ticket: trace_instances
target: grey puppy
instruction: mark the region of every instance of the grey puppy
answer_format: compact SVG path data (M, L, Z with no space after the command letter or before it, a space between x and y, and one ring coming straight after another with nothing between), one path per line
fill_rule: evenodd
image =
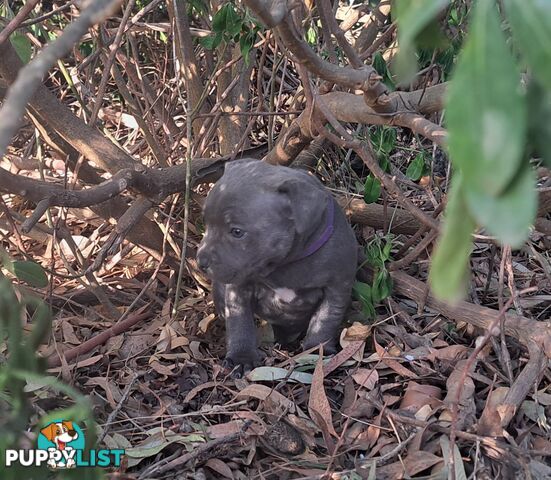
M280 166L274 166L258 160L247 159L227 163L224 174L209 193L204 208L205 235L199 247L197 255L199 267L212 278L215 306L219 315L225 319L227 348L224 367L234 369L234 376L239 376L259 364L262 357L257 345L254 315L271 323L277 343L289 345L305 334L304 350L325 342L324 352L334 352L339 328L350 300L357 264L357 248L355 236L344 214L331 195L316 178L302 171Z

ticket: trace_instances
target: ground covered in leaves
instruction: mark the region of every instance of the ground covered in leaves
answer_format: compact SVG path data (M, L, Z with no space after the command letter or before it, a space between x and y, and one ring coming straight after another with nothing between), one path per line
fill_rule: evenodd
M502 429L500 408L512 381L526 362L526 352L513 338L496 336L481 341L484 332L446 318L436 311L395 294L368 309L359 296L352 304L340 341L342 350L333 357L321 358L319 352L287 352L272 344L270 329L259 325L259 334L267 354L265 365L234 381L220 367L224 352L223 323L215 316L208 281L189 263L191 275L184 277L178 312L171 312L174 270L149 262L143 251L129 246L106 264L98 274L119 314L138 298L121 331L109 318L111 312L75 280L56 279L51 295L55 315L52 339L38 353L50 359L50 371L90 397L105 446L125 449L125 478L282 478L447 478L450 470L459 478L547 478L551 475L548 415L551 404L547 370L542 383L521 402L507 430ZM535 233L528 248L500 260L491 244L479 242L473 256L474 278L470 295L472 301L495 308L508 297L508 288L538 287L536 294L518 299L513 307L525 315L545 319L550 303L549 269L544 264L548 239ZM371 229L355 227L359 238L371 250L391 245L390 258L399 253L407 237L383 236ZM70 250L64 261L29 243L26 251L56 271L71 263ZM34 406L38 415L63 405L57 397L35 395ZM426 281L427 252L421 252L406 270L419 279ZM336 190L342 181L328 162L319 169ZM199 241L200 212L193 209L191 252ZM72 230L85 232L94 224L68 218ZM412 190L411 197L421 204L425 192ZM67 360L59 362L61 350Z

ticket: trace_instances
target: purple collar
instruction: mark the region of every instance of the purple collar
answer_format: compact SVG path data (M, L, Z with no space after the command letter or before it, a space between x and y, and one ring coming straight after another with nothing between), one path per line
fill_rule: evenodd
M334 213L335 208L334 203L334 199L329 195L328 200L326 219L326 226L321 235L305 247L304 251L293 261L297 261L305 258L313 254L325 245L332 235L334 230Z

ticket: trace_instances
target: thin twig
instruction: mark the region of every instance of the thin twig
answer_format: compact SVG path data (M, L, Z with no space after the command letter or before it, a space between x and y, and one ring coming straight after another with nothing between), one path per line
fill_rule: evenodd
M57 60L68 54L79 39L92 25L102 21L107 17L121 4L123 0L95 0L82 12L79 18L67 26L61 35L54 41L48 45L29 63L22 68L16 80L9 89L0 111L0 158L4 155L13 136L18 130L25 107L40 84L44 75L56 64Z
M113 44L109 47L110 49L109 55L103 67L102 77L99 84L95 102L93 106L89 122L90 125L94 125L98 114L102 104L112 66L116 56L117 51L120 47L125 28L135 3L135 0L129 0L124 12L123 17L117 31Z
M134 384L139 377L139 373L134 373L130 381L126 387L118 403L113 411L109 415L104 425L102 433L97 441L99 446L109 431L110 428L113 421L120 411L122 407L128 398L130 394L132 388Z
M0 45L5 42L14 31L21 26L25 18L34 8L41 0L28 0L22 7L15 16L6 26L0 33Z

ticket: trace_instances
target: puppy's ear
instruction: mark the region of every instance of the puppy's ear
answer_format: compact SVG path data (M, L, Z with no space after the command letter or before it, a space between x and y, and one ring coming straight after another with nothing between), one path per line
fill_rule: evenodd
M41 429L41 433L48 439L48 441L52 442L56 434L56 427L55 423L52 423L45 427L46 428Z
M318 228L324 217L325 212L327 208L327 193L322 189L321 184L319 187L309 179L295 178L287 178L277 184L277 192L288 197L290 204L292 217L296 231L301 237L306 237L310 235Z

